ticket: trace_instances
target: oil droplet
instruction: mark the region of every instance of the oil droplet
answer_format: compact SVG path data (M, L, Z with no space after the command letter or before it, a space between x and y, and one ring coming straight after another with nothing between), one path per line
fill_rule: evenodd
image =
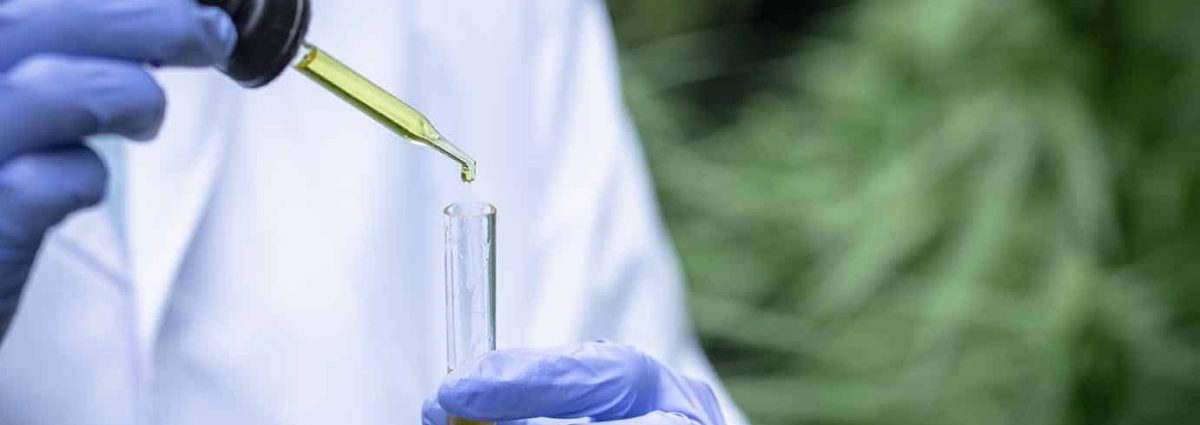
M468 184L473 182L476 178L476 171L474 166L468 166L464 165L461 169L461 179L463 182Z

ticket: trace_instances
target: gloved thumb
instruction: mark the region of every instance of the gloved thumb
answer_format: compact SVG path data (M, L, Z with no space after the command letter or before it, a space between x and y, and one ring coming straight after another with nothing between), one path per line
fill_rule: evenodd
M724 423L714 395L707 385L675 373L654 359L628 346L594 341L576 346L547 349L520 349L496 351L482 356L473 367L457 370L446 379L439 391L438 401L449 413L479 420L500 421L543 417L568 419L589 417L598 421L612 421L644 417L647 421L676 420L671 417L661 417L654 412L671 412L710 425Z

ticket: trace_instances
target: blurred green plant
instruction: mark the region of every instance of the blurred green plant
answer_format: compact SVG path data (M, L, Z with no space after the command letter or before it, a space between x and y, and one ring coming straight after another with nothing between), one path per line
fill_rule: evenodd
M820 37L797 38L793 47L737 62L718 52L745 48L729 41L747 31L741 13L766 1L610 1L622 42L627 98L647 147L666 216L691 281L693 317L705 346L741 406L757 424L1200 424L1200 95L1200 4L1192 0L862 0L825 14ZM727 102L702 96L716 86L752 87L752 93Z

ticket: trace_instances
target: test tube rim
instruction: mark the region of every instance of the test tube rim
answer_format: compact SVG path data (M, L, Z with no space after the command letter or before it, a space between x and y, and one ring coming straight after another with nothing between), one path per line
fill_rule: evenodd
M496 207L488 203L482 202L464 202L462 203L455 203L447 206L444 210L444 214L449 217L456 218L470 218L494 216L496 213Z

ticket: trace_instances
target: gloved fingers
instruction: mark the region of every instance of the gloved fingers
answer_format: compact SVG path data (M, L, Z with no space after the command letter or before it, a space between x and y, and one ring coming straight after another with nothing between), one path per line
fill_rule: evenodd
M70 213L97 204L103 197L107 180L107 171L97 154L81 144L74 147L20 155L0 164L0 239L6 240L6 248L24 252L35 252L46 230L59 222Z
M600 420L639 416L648 412L645 402L656 397L659 366L654 360L628 346L598 342L569 347L549 349L521 349L496 351L481 357L473 367L463 368L450 375L439 390L438 401L451 414L494 421L540 417L563 418L591 417Z
M0 162L19 153L45 149L63 141L74 141L95 133L112 133L138 139L149 139L155 135L164 117L166 105L165 95L154 79L141 65L117 60L93 58L76 58L53 54L44 54L29 58L0 78L0 128L6 129L6 134L0 134Z
M638 417L597 422L590 422L594 425L702 425L701 423L683 414L655 411L648 414Z
M105 57L162 65L206 66L224 62L231 55L238 35L229 15L218 8L201 5L195 0L0 0L0 40L4 40L5 48L0 50L0 69L6 69L27 56L42 52Z
M16 310L24 283L28 277L44 232L71 212L96 203L102 196L106 179L106 171L95 153L84 147L78 146L71 149L45 152L21 156L6 162L0 162L0 240L5 241L0 246L0 340L2 340L9 322Z

